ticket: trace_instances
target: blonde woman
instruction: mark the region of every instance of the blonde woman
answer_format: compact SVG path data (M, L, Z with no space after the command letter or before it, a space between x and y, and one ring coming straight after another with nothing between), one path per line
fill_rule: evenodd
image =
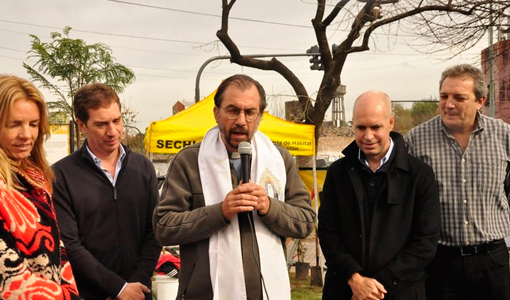
M41 94L33 84L24 79L13 76L0 75L0 299L35 299L39 300L52 299L80 299L75 283L73 274L61 241L51 196L53 173L45 157L42 141L49 136L48 118L45 103Z

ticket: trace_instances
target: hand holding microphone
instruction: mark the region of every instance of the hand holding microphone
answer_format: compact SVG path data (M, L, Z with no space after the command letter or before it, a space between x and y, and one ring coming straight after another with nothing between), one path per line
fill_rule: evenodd
M238 151L241 157L242 180L243 184L250 183L251 175L251 164L252 148L250 142L241 142L238 147ZM269 208L270 202L265 190L261 186L251 183L255 188L250 194L257 197L257 205L255 205L254 209L259 211L260 214L264 215L268 212Z
M263 188L254 183L250 183L251 175L251 160L252 148L250 142L241 142L238 147L238 151L241 157L241 176L242 184L227 194L222 205L222 209L225 219L230 220L235 217L236 213L249 212L254 210L258 210L260 214L265 215L269 209L269 200Z

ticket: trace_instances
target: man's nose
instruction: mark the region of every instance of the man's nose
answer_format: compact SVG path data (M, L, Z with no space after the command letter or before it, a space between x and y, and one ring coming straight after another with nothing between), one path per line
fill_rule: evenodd
M237 116L235 120L235 123L238 125L243 126L247 124L246 115L244 110L241 110Z
M369 140L373 138L374 134L373 134L372 130L366 130L365 135L364 134L365 139Z
M446 100L445 107L449 108L453 108L455 107L454 102L454 100L450 97L449 96Z
M108 123L107 128L107 134L111 135L115 135L115 134L117 131L115 124L112 123Z

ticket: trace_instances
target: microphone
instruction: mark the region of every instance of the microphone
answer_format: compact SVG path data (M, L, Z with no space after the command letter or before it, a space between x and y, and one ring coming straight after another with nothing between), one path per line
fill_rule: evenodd
M252 148L250 142L241 142L238 147L238 153L240 154L241 158L242 182L244 183L248 183L250 179L251 173L251 160Z

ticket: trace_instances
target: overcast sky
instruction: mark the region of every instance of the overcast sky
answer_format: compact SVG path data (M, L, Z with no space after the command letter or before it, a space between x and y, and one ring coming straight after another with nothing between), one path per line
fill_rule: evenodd
M221 0L196 1L138 0L115 1L101 0L2 0L0 15L0 73L7 73L29 78L21 62L32 65L34 61L26 60L31 41L29 34L37 35L43 41L50 42L50 32L62 32L62 28L67 25L72 27L71 38L81 38L89 44L101 42L110 46L118 62L134 69L137 80L120 95L121 100L139 113L137 127L144 129L152 122L168 118L176 101L194 102L196 77L201 65L211 57L228 54L216 37L216 32L220 27ZM476 63L480 52L489 43L484 40L474 49L460 57L444 62L448 54L438 55L422 55L406 45L413 37L404 35L388 46L384 36L374 35L380 42L377 49L349 56L342 75L342 83L348 87L345 99L347 121L351 119L353 101L361 93L370 89L378 89L388 93L393 100L415 100L437 95L439 74L448 66L459 63ZM231 36L244 54L266 54L303 53L317 42L310 21L315 13L315 2L311 0L246 0L237 2L231 13L230 32ZM203 98L217 87L221 80L235 73L245 73L260 81L266 90L270 106L277 107L274 103L295 99L293 91L285 80L276 73L241 67L224 60L211 63L205 69L200 79L200 93ZM280 58L304 83L310 95L314 97L322 76L322 71L310 71L308 57ZM345 32L329 30L328 34L331 44L339 42ZM52 95L43 91L48 101L54 100Z

